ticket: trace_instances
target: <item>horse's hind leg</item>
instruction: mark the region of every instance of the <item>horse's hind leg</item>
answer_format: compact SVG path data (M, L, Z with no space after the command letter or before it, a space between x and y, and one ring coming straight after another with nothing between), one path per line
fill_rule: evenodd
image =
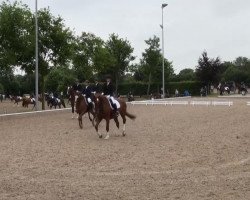
M117 117L115 117L114 120L118 129L119 129L119 122Z
M119 129L119 122L117 117L115 117L114 120L118 129ZM117 133L116 136L118 136Z

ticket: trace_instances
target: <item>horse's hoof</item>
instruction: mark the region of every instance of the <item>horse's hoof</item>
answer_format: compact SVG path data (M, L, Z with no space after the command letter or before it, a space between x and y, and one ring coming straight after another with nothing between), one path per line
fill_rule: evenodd
M105 140L109 139L109 135L108 135L104 138Z
M102 135L99 135L99 138L102 138Z
M126 136L125 131L124 133L123 131L122 136Z

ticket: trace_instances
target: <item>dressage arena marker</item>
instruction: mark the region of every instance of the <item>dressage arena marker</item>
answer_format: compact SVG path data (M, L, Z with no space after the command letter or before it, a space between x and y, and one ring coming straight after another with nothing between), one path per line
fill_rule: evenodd
M1 114L0 117L13 116L21 115L32 114L42 113L49 112L62 111L66 110L70 110L72 108L64 108L62 109L47 110L37 111L28 112L14 113L5 114Z

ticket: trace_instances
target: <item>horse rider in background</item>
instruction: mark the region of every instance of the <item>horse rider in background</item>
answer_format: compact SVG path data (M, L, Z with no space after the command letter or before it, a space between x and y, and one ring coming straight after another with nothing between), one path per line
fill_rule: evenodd
M102 86L96 78L95 83L93 90L94 93L102 93Z
M83 95L84 95L88 104L89 105L93 103L91 98L92 90L91 86L90 85L88 80L86 80L85 83L86 85L83 91Z
M117 108L117 106L114 102L114 88L110 77L108 77L106 78L106 82L103 86L103 93L108 99L115 112L117 118L119 116L119 112Z
M76 81L72 86L72 87L75 91L82 92L83 89L80 83L79 82L78 78Z

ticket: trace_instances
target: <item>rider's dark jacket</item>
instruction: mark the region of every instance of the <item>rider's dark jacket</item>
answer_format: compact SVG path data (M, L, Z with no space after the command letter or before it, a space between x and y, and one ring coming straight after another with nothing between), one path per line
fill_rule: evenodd
M75 83L72 85L72 86L75 91L82 91L82 87L81 84L77 83L79 84Z
M105 84L104 83L103 90L104 95L108 95L113 96L114 94L114 88L112 83L110 82Z
M84 90L83 91L83 95L84 93L86 98L91 98L91 95L92 91L91 86L86 86Z

